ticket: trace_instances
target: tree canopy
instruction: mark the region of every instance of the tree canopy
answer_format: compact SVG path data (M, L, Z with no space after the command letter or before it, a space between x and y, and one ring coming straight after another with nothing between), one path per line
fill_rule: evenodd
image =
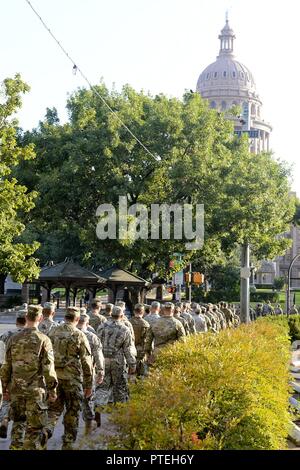
M45 118L35 130L21 134L20 141L21 146L35 145L37 156L36 160L19 162L16 175L31 190L39 193L35 208L25 220L31 222L26 235L29 240L37 239L41 244L38 254L42 263L50 259L60 261L69 255L85 265L106 267L116 262L147 277L151 272L166 273L174 252L184 253L183 265L192 259L205 268L223 260L241 243L249 242L255 255L261 258L271 258L284 252L291 242L280 235L287 230L295 212L295 201L289 194L289 168L266 153L255 155L250 153L247 139L234 136L232 122L226 120L224 114L211 109L198 93L186 93L182 100L161 95L153 97L125 86L121 92L109 91L103 83L95 87L117 114L112 114L92 90L80 89L68 99L69 123L60 125L56 110L48 110ZM96 208L105 202L117 206L119 196L126 196L128 204L196 203L205 205L205 243L201 250L190 252L185 251L185 240L112 240L99 240L96 235ZM122 125L116 115L133 131L150 151L150 156Z
M9 78L4 81L1 90L0 117L0 216L1 220L0 229L0 274L4 276L10 273L15 280L20 282L37 276L39 271L38 266L38 260L32 257L38 246L38 242L27 243L22 240L22 234L25 230L24 217L34 206L34 201L37 195L35 191L28 192L26 186L19 184L16 178L12 176L13 169L22 162L31 160L35 157L33 144L19 146L17 142L18 132L18 123L14 115L22 105L21 96L30 89L17 74L13 80Z

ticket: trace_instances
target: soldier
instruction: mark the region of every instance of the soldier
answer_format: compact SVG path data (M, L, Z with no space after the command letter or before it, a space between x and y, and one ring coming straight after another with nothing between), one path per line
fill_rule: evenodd
M91 301L90 306L91 310L89 323L90 325L95 331L96 332L98 328L102 323L106 321L106 318L102 315L100 313L102 303L100 299L96 298Z
M221 305L221 311L223 314L226 320L226 323L229 328L233 327L234 323L234 319L232 310L230 309L228 304L226 302L222 302Z
M161 318L156 322L152 324L148 335L146 341L145 348L146 352L150 357L148 362L150 364L154 361L157 354L162 347L168 344L172 344L178 340L182 340L185 341L186 336L184 328L180 322L173 317L174 306L171 302L167 302L164 306ZM154 345L154 351L152 355L152 353L153 343Z
M155 323L159 318L160 320L160 302L156 301L153 301L150 308L150 313L144 316L144 318L150 325L151 327L153 323Z
M144 307L144 316L149 315L151 311L151 306L147 304L145 304Z
M281 304L277 304L277 305L274 311L276 315L283 315L283 311L280 305Z
M212 310L213 313L218 319L220 327L220 329L226 329L226 322L225 317L221 311L220 311L216 305L213 305Z
M13 423L10 449L19 450L42 450L47 440L47 434L45 428L47 421L47 414L46 393L48 392L48 402L55 402L56 396L57 378L54 367L53 347L49 338L38 330L38 325L42 318L42 306L29 305L26 317L26 327L21 331L15 334L8 340L5 362L0 371L5 398L11 399L11 416Z
M5 349L8 342L11 337L15 334L22 331L24 329L26 322L26 318L27 310L18 310L16 314L16 329L9 330L4 332L0 335L0 340L3 344ZM9 421L9 411L10 405L8 400L3 400L2 407L0 411L0 438L7 438L8 425ZM5 354L5 350L2 358L0 358L0 368L4 362Z
M102 314L107 320L109 319L110 321L112 313L112 312L114 305L111 303L107 303L105 306L104 310L102 310Z
M47 335L49 335L50 331L57 326L58 326L58 322L55 322L53 319L55 315L56 306L55 304L50 302L46 302L44 305L43 310L43 319L39 325L39 330L43 333Z
M145 344L146 338L149 333L150 325L146 320L142 318L144 313L144 306L141 304L136 304L134 308L134 317L131 318L130 321L133 327L135 338L135 346L137 351L137 355L136 362L137 360L136 369L136 373L137 377L144 376L146 375L146 370L145 359L146 361Z
M103 348L103 352L105 360L105 375L103 383L96 387L95 400L95 410L99 415L100 420L102 407L106 405L110 402L114 403L127 401L129 397L129 393L126 370L126 363L129 368L128 374L133 374L136 369L136 358L132 353L132 339L129 330L122 321L123 312L121 307L114 307L112 314L112 320L103 324L98 331L98 335L101 341Z
M100 340L97 335L88 330L89 316L85 313L81 313L77 328L81 330L86 336L88 340L90 347L93 361L94 375L96 375L96 384L100 384L103 382L104 374L104 358L102 350L102 345ZM92 431L93 427L93 422L96 417L93 408L93 402L92 397L83 399L83 410L82 415L85 422L85 433L88 434ZM96 421L97 425L98 425L97 419Z
M207 332L208 330L205 317L202 313L202 309L198 306L194 311L193 315L192 313L195 322L195 326L197 333Z
M66 309L65 319L65 323L55 328L50 332L49 337L52 341L55 360L55 366L58 378L57 401L49 406L49 418L47 428L49 436L53 435L54 428L65 407L63 445L62 450L72 449L77 436L80 409L83 397L88 398L92 395L93 377L93 371L91 351L86 335L81 331L76 328L80 318L80 312L78 308L74 307L70 307Z
M174 318L175 318L181 322L184 328L187 337L190 333L189 332L189 326L187 320L183 317L181 315L181 309L179 306L175 306L174 309L174 315L173 313Z
M258 303L256 306L256 317L258 317L262 316L262 304Z
M125 302L121 301L116 302L116 306L120 307L122 311L123 314L121 320L124 325L130 330L131 338L132 336L133 343L135 342L135 338L134 331L132 325L128 319L125 314L125 309L126 305Z
M290 308L289 313L290 314L298 314L298 309L297 309L295 304Z
M88 315L87 329L88 331L93 333L96 334L96 332L92 326L91 328L91 325L89 323L90 318L88 314L87 313L87 309L84 307L80 307L80 315Z
M195 334L196 332L195 323L194 319L191 314L188 310L188 305L187 303L183 304L184 303L179 303L178 305L181 309L181 316L187 321L189 329L189 333L191 334Z

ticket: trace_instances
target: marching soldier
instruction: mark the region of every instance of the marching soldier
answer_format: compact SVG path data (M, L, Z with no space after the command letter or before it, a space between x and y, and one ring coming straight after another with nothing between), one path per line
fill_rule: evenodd
M54 367L53 347L49 338L38 330L38 325L42 317L42 307L33 305L28 307L26 327L21 331L11 337L7 344L5 362L0 371L5 399L11 399L11 416L13 423L10 449L21 450L42 450L47 440L45 429L47 422L47 410L46 395L48 391L48 400L54 402L56 397L57 378Z
M93 371L91 351L86 335L81 331L76 328L80 318L80 312L78 308L74 307L68 307L65 316L65 323L55 328L49 333L49 337L52 341L55 360L55 367L58 379L57 400L49 406L47 431L50 438L53 434L54 428L60 416L65 408L64 421L63 450L72 450L77 436L80 410L83 397L88 398L92 395L93 377Z
M58 323L54 321L56 306L55 304L50 302L46 302L44 305L43 310L43 319L39 325L39 330L43 333L47 335L49 335L50 331L57 326L58 326Z
M144 313L144 306L141 304L137 304L134 309L134 316L129 320L133 327L135 339L135 345L137 352L137 358L136 373L137 377L146 375L146 369L145 362L146 358L145 347L145 343L148 332L149 334L150 325L146 320L142 318Z
M103 383L96 387L95 400L95 410L100 421L102 407L106 405L110 402L114 403L127 401L129 397L129 393L126 369L126 365L129 367L128 374L134 374L136 369L136 357L132 352L132 338L129 330L122 321L123 313L122 308L117 306L113 309L111 321L104 323L98 330L98 335L101 341L103 348L103 352L105 360L105 374Z

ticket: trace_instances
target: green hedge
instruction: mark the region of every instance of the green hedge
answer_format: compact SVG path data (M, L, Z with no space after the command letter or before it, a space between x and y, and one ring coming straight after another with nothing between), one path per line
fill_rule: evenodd
M276 316L270 315L272 316L268 316L261 318L259 318L258 321L267 321L273 324L276 324L281 326L285 328L286 332L287 331L291 341L292 342L296 340L300 340L300 315L288 315L290 316L284 315Z
M280 294L277 292L260 292L259 290L250 294L250 298L251 302L267 302L268 300L271 302L275 303L280 301Z
M209 333L190 336L186 343L177 343L164 349L158 357L155 367L147 379L131 386L131 400L127 403L117 405L112 411L111 420L118 430L117 434L108 441L108 449L132 450L213 449L261 449L268 450L285 449L289 425L288 402L288 379L289 343L285 325L262 320L234 330L226 330L217 335Z

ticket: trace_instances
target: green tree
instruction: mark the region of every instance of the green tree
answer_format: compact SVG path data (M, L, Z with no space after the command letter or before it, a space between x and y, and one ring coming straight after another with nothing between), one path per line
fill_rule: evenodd
M121 93L111 92L101 83L96 88L115 112L149 149L151 154L147 153L127 131L92 90L81 89L73 94L68 101L69 123L60 125L55 114L47 112L46 118L35 131L20 136L23 146L34 141L38 158L32 162L23 162L18 168L18 177L32 190L36 190L41 194L35 209L30 215L32 221L28 235L41 241L41 248L38 253L42 263L50 258L59 261L70 255L87 264L105 266L118 262L146 277L154 271L164 275L168 272L169 260L174 252L185 253L184 262L193 261L206 269L215 264L222 264L239 243L249 242L255 256L271 258L284 252L290 241L278 236L285 231L295 212L295 201L289 196L288 169L269 154L254 155L249 153L248 141L234 136L232 123L222 114L210 109L207 103L197 94L186 93L182 100L159 95L154 97L136 92L126 85ZM201 203L205 204L205 243L203 249L196 252L185 252L185 240L139 240L135 242L114 240L99 241L96 235L96 209L102 202L117 205L119 196L127 196L128 205L136 203Z
M37 261L32 255L38 247L38 243L27 243L21 238L26 226L22 222L24 214L29 212L34 206L34 201L37 195L35 191L29 192L25 186L19 184L16 178L11 175L14 167L24 160L29 161L35 157L33 144L21 147L17 145L18 122L13 116L21 106L21 95L30 89L17 74L13 80L9 78L4 80L1 92L0 117L0 213L1 220L0 231L0 269L3 292L3 280L9 272L15 280L19 282L36 277L39 272Z

